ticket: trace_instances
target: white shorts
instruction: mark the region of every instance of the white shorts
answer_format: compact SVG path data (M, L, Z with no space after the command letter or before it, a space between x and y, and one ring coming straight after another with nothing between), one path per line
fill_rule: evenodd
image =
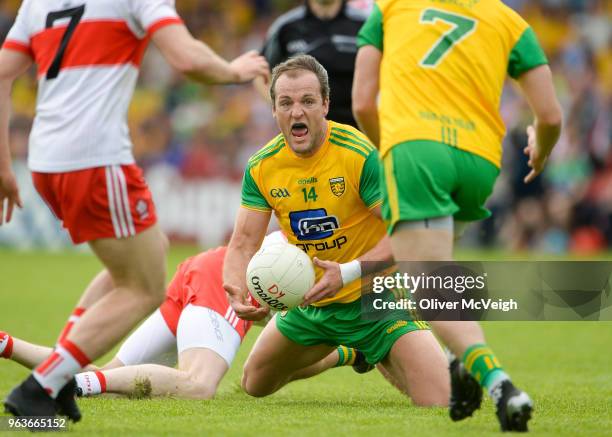
M124 342L121 346L117 354L117 358L125 365L152 364L161 364L173 367L177 363L176 340L166 323L158 309L139 326Z
M179 319L176 339L170 330L158 309L133 332L122 345L116 356L125 365L133 365L151 363L173 366L177 363L177 355L186 350L196 348L205 348L210 349L222 357L230 367L240 345L240 336L227 320L212 309L189 304L182 311Z
M224 317L212 309L205 307L188 304L183 310L179 319L177 330L177 349L179 354L187 349L200 348L208 348L220 355L226 362L229 368L241 343L240 335Z

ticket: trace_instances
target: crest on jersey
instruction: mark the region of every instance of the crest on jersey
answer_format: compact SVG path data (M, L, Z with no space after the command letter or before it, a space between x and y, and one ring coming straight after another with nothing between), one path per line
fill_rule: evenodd
M332 192L335 196L339 197L343 195L345 191L345 184L344 177L335 177L337 178L333 178L329 179L330 187Z

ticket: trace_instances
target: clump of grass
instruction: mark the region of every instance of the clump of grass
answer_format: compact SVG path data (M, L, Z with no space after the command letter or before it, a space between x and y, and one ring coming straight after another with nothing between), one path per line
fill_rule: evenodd
M141 378L136 378L134 381L134 389L132 393L128 397L131 399L150 399L152 392L152 387L150 379L146 377Z

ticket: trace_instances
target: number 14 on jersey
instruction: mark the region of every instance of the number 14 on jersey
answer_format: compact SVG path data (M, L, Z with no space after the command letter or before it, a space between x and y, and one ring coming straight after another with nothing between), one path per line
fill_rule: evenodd
M310 189L304 188L303 187L302 191L304 198L304 202L308 203L310 201L315 201L318 199L318 195L316 193L315 187L310 187Z

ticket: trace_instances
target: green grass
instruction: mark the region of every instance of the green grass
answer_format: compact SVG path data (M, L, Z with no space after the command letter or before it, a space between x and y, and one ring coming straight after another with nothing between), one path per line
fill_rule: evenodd
M132 400L120 398L100 398L79 400L85 419L70 429L74 435L290 435L380 435L490 435L499 433L492 403L487 399L475 417L459 423L450 422L445 409L425 409L413 407L408 400L391 387L375 372L361 376L348 369L333 369L311 380L294 383L269 398L252 399L239 389L241 367L259 330L255 328L247 337L231 370L221 384L217 398L212 401L190 401L171 399ZM612 346L612 322L554 323L496 322L485 324L488 340L518 385L527 389L534 400L536 411L530 425L533 435L609 435L612 428L612 366L610 362ZM0 251L0 329L31 341L48 344L53 342L82 290L100 266L92 255L78 253L22 252ZM0 396L5 396L11 388L27 375L27 371L14 363L0 359ZM169 267L171 273L179 261L194 252L195 248L174 248L170 254ZM484 257L482 253L468 251L462 258L476 259ZM494 258L505 257L495 253Z

